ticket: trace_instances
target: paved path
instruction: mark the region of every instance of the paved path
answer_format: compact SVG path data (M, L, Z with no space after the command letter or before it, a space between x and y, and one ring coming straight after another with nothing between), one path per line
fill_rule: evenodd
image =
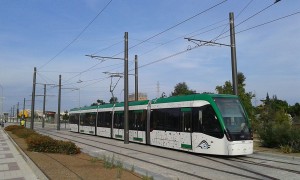
M0 179L3 180L31 180L40 179L35 174L29 165L30 163L27 158L18 148L11 140L8 136L4 131L4 130L1 126L0 129Z

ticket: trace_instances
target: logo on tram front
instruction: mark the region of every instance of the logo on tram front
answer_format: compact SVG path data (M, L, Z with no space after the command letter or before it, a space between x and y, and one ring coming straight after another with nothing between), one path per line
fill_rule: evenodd
M198 146L199 147L202 149L209 149L210 147L211 146L207 143L208 142L204 140L202 141L201 142Z

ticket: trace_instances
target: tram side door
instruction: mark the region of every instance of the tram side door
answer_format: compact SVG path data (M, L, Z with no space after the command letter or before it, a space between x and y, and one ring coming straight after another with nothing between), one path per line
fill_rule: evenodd
M147 111L143 110L136 110L131 113L133 113L131 117L132 119L131 123L130 124L132 131L133 141L138 142L146 142L146 133L145 135L146 125Z
M181 108L181 141L181 148L190 151L188 150L193 150L192 147L192 108Z
M114 127L113 134L114 134L113 138L122 139L124 139L124 111L116 111L114 114Z

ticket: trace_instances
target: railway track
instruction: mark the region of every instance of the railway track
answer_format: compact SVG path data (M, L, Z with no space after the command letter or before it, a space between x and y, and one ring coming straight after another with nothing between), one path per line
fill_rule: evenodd
M250 161L248 157L242 157L228 158L199 155L158 148L144 145L136 144L124 147L124 144L113 142L121 142L121 141L75 133L64 131L54 131L52 130L36 129L41 133L60 139L66 139L75 142L75 143L88 148L93 148L104 151L111 152L117 155L125 161L123 162L130 162L139 164L143 164L144 167L152 167L152 170L158 174L167 172L166 174L172 175L181 179L220 179L221 177L240 179L282 179L273 174L269 175L260 169L262 167L270 170L289 173L289 177L291 177L299 175L300 171L277 167ZM260 168L253 168L253 166L260 167ZM159 153L155 151L159 149ZM159 169L159 171L155 171L155 169Z

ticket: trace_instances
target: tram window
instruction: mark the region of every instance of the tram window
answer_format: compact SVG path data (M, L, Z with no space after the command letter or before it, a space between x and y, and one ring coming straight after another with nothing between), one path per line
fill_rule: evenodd
M169 108L167 109L156 109L151 112L151 129L159 130L172 131L181 131L180 127L180 122L181 118L180 117L181 112L179 108ZM145 117L146 119L146 115L145 113Z
M203 109L202 116L202 127L203 133L219 138L221 138L223 137L223 133L222 133L220 125L219 120L218 120L214 110L211 105L207 105L202 108Z
M122 112L115 112L114 117L114 128L121 129L125 128L124 127L124 113Z
M77 114L71 114L69 120L70 124L78 124L79 120L79 115Z
M191 132L192 130L192 113L190 112L182 112L182 132Z
M85 125L85 114L80 114L80 125L83 125L81 126Z
M202 132L202 126L203 114L203 110L197 107L198 108L193 108L192 113L192 117L193 115L192 119L193 132Z
M157 129L157 123L156 110L151 110L150 113L150 131L152 131L156 129Z
M96 113L84 113L80 115L80 125L87 126L94 126L95 124L96 117Z
M134 111L129 111L128 117L129 121L129 129L131 130L135 130L136 128L136 120Z
M137 110L133 111L129 111L129 129L132 130L137 130L144 131L145 129L147 115L147 111L143 110Z
M103 112L99 112L98 114L97 121L97 127L104 127L104 123L105 119L104 114Z
M100 112L98 113L97 126L100 127L111 127L112 113L110 112Z
M179 108L169 108L171 109L166 109L166 118L165 129L168 131L181 131L180 128L181 127L180 124L180 120L181 112Z
M156 110L152 110L151 113L151 123L152 121L151 125L152 123L151 129L158 130L164 130L164 123L165 117L165 113L160 111L159 109L154 109Z

